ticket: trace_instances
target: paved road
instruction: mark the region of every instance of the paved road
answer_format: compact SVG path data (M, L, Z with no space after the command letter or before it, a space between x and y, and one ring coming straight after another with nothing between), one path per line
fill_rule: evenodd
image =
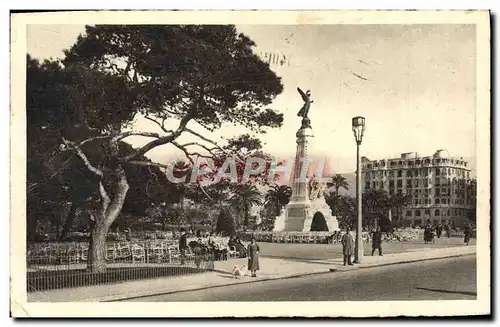
M333 245L329 244L309 244L277 243L269 243L259 242L261 256L277 258L282 258L292 260L322 260L342 257L342 248L340 244ZM430 248L437 248L463 246L463 238L454 237L450 238L436 238L436 244L426 244L421 240L416 240L407 242L393 243L383 243L383 249L384 253L396 253L405 252L417 249ZM371 255L371 244L364 244L364 249L365 255ZM472 238L469 246L475 246L476 240Z
M409 300L476 300L476 255L467 256L379 267L296 278L235 285L216 288L135 299L129 300L139 302L199 301L334 301Z

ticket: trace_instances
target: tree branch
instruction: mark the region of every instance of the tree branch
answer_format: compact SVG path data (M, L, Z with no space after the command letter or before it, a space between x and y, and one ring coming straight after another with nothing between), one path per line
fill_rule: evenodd
M161 123L154 119L149 117L150 116L143 116L147 119L153 122L159 126L165 133L171 133L175 132L172 130L167 130L164 125L166 118L162 118L162 122Z
M111 137L111 135L105 135L103 136L98 136L87 139L81 142L79 142L81 143L77 146L80 147L89 142L99 139L105 139Z
M99 183L99 192L101 196L103 203L102 210L103 208L103 213L106 212L107 209L111 201L106 191L102 182L101 180Z
M77 155L81 158L87 168L93 173L101 178L103 177L103 175L102 171L93 166L88 159L81 149L72 142L67 140L63 137L63 142L67 147L68 145L68 150L75 150Z
M133 154L121 159L120 162L126 162L134 159L145 154L149 151L158 146L170 143L176 139L186 128L187 123L192 119L192 115L188 114L182 118L177 128L174 132L169 135L162 137L160 137L155 140L148 143L139 149Z
M211 149L202 144L195 142L191 142L181 145L182 147L193 146L198 146L204 149L208 152L212 154L212 151L217 148L211 148Z
M228 155L230 155L232 154L228 151L224 149L215 142L192 130L188 128L186 128L185 131L190 133L195 136L196 136L205 141L214 145L216 147L211 149L210 150L210 154L213 150L217 149L221 150L223 152ZM236 160L237 160L241 163L245 163L245 161L236 156Z
M175 146L182 151L183 151L186 156L191 163L192 164L194 165L194 161L192 160L191 156L195 156L207 158L212 158L212 156L203 155L197 152L193 152L191 153L184 147L186 146L181 145L174 141L172 141L171 144Z
M162 164L153 162L144 161L140 161L130 160L132 161L128 161L127 164L130 164L142 166L152 166L167 169L169 169L169 166L167 165Z
M128 131L130 132L125 132L113 137L112 141L115 142L119 141L127 137L132 136L138 136L153 137L158 138L160 137L158 133L144 132L140 132Z

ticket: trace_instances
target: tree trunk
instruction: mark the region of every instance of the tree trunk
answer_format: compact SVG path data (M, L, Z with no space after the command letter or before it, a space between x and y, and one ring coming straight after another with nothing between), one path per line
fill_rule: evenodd
M280 216L281 212L281 209L279 199L277 199L276 202L276 217Z
M67 236L71 227L78 207L78 203L74 200L72 203L69 211L59 239L61 241L63 241Z
M248 227L249 221L248 217L249 213L248 210L249 212L247 205L245 205L244 208L244 218L243 225L246 227Z
M106 238L109 228L116 219L121 211L129 188L123 168L120 165L115 168L115 172L118 178L116 185L113 199L110 199L107 195L101 183L100 185L101 197L103 197L101 204L101 208L96 218L96 222L93 228L89 248L88 269L93 272L105 272L106 268L105 250L106 242Z
M106 271L106 266L105 251L107 230L110 228L105 228L104 225L99 224L95 224L92 230L90 243L89 248L88 261L88 265L87 269L95 273L101 273ZM104 219L102 217L98 219Z

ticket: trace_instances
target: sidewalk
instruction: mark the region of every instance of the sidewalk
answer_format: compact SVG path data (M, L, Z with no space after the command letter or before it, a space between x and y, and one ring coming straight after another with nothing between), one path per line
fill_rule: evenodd
M261 281L297 277L316 274L347 272L353 270L388 265L472 254L476 252L476 246L460 246L460 247L429 249L419 249L407 252L388 254L381 257L377 256L365 256L361 264L346 267L342 266L342 259L298 261L260 257L260 270L257 278L251 278L247 276L242 279L233 279L231 273L234 265L247 264L247 259L237 259L215 263L215 271L193 275L126 282L115 284L100 285L85 287L28 293L28 302L92 302L115 301L131 298L157 295L224 286L235 284L256 282Z

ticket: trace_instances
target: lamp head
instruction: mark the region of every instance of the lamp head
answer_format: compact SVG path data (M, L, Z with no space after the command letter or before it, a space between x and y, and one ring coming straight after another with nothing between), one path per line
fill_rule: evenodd
M365 129L365 118L360 116L359 116L352 118L352 129L357 143L360 144L362 141L363 136Z

